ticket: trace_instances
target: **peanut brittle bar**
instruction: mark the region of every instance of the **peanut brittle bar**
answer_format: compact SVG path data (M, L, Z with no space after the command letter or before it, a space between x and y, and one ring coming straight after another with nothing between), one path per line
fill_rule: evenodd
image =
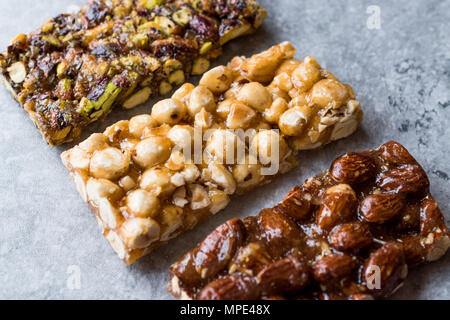
M250 58L237 57L227 66L219 66L205 73L197 87L190 84L183 85L173 96L154 105L151 113L137 116L128 121L121 121L110 127L103 133L95 134L74 148L62 154L62 159L76 183L80 193L96 215L106 237L123 261L129 265L162 244L193 228L227 206L232 195L245 193L272 180L297 166L297 151L319 147L352 134L362 119L362 112L351 88L341 83L329 72L321 68L314 58L308 57L301 61L294 60L295 50L290 43L283 43Z
M429 192L429 181L424 170L402 145L392 141L375 150L346 154L334 161L330 169L292 189L282 202L270 209L264 209L258 216L231 220L219 227L194 249L181 258L170 270L171 278L168 288L176 297L188 299L342 299L362 300L387 297L398 289L406 279L409 267L437 260L445 254L450 245L449 233L443 216L435 200Z
M203 73L210 67L210 60L218 57L224 44L234 38L254 32L266 17L266 11L253 0L227 0L223 1L207 0L93 0L78 13L60 15L48 21L38 30L28 35L22 34L16 37L5 53L0 56L0 70L6 85L30 117L50 145L56 145L77 139L85 126L105 117L116 104L130 109L148 100L150 96L167 94L176 86L181 85L190 74L198 75Z

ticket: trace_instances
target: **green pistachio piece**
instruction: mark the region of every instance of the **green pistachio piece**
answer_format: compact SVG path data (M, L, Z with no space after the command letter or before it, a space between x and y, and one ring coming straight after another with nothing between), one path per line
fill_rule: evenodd
M138 30L141 31L151 29L155 29L161 32L166 35L170 35L175 29L176 25L173 21L166 17L160 16L158 16L154 18L154 20L143 24L138 27Z
M77 107L77 112L86 115L88 114L88 109L87 111L89 100L85 97L83 97L80 101Z
M177 86L180 85L185 82L185 75L183 71L184 70L178 70L169 75L168 79L169 83Z
M202 57L201 57L197 59L196 59L193 65L192 72L193 75L200 75L204 73L209 69L210 65L210 61Z
M172 16L173 20L177 23L183 26L187 25L192 17L192 14L190 10L186 8L183 8L183 9L176 11Z
M57 73L58 77L61 77L67 69L68 67L67 63L66 63L63 61L59 63L57 67Z
M138 46L138 47L142 48L146 47L149 41L148 36L144 34L138 33L132 36L132 42Z
M70 90L72 85L72 81L69 79L66 78L61 80L63 88L65 91Z
M150 10L159 5L160 5L164 4L165 0L144 0L143 2L142 0L142 5L146 7L146 8Z
M64 128L63 129L56 132L52 135L50 144L54 144L55 145L61 143L69 134L72 129L72 126L68 126Z
M123 108L127 109L131 109L137 106L146 102L149 98L152 92L151 88L147 87L144 88L138 91L126 100L123 104Z
M170 83L166 81L162 81L159 88L160 94L161 95L163 96L167 94L171 91L172 91L173 87Z
M57 38L52 35L43 35L42 38L42 40L47 42L51 44L56 47L61 47L62 45L61 41Z
M104 111L102 110L98 110L100 111L93 112L89 117L92 119L97 119L101 117L102 114L103 116Z
M158 26L152 21L144 23L140 25L139 24L138 31L143 31L148 30L152 28L157 29Z
M172 73L172 72L182 68L183 66L183 64L179 61L175 59L169 59L165 61L163 69L164 73L168 75Z
M141 65L142 65L142 58L138 56L128 56L120 59L120 61L125 67L129 69L133 69Z
M166 17L161 16L157 16L154 21L158 24L163 32L167 35L168 35L172 34L176 27L176 24L170 19Z
M238 37L248 34L252 29L252 28L250 24L243 24L239 26L229 30L225 32L224 36L222 36L220 40L220 44L223 45L228 42Z
M199 55L204 55L210 51L212 47L212 42L207 42L203 44L201 48L199 53L201 54Z
M90 117L93 118L97 118L99 115L107 113L118 96L123 88L117 87L111 80L106 87L104 92L97 101L91 100L87 100L87 102L81 102L79 108L81 112L87 115L91 114ZM100 113L95 111L102 111ZM93 110L95 110L92 114Z
M147 56L145 57L144 58L144 62L147 67L151 73L157 70L161 67L161 62L157 59L153 57Z

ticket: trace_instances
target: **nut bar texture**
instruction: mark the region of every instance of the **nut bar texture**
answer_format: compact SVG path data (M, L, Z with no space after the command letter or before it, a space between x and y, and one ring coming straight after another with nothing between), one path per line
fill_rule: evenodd
M282 202L273 208L262 210L258 216L231 220L219 227L193 250L189 252L171 267L169 289L176 297L198 299L368 299L387 297L398 289L406 278L409 267L436 260L443 256L450 246L449 233L443 216L435 200L429 193L429 181L423 169L401 144L391 141L376 150L345 154L333 162L330 169L292 189Z
M38 30L28 35L22 34L16 37L5 53L0 56L0 68L6 85L30 117L50 145L55 145L71 141L79 137L85 126L106 116L116 104L128 109L145 102L151 96L168 94L174 86L181 85L190 74L202 74L209 68L210 60L218 57L224 44L234 38L254 32L266 17L266 11L253 0L93 0L77 13L60 15L48 21Z
M250 58L236 58L227 66L219 66L204 74L199 85L185 84L173 94L172 98L161 101L154 105L151 113L137 116L128 121L121 121L110 127L102 134L94 134L84 142L62 154L62 159L72 176L83 199L89 203L103 230L104 235L124 262L130 264L155 248L204 221L227 206L233 194L242 194L269 182L297 165L298 150L315 148L353 133L362 119L362 111L350 87L342 84L329 72L322 69L311 56L301 61L294 60L295 50L290 43L283 43ZM196 148L196 133L206 132L199 137L200 161L196 160L197 152L188 152ZM238 131L253 129L255 135L242 137ZM262 173L274 163L278 163L278 169L269 174ZM229 150L237 151L229 158ZM279 152L272 158L271 150Z

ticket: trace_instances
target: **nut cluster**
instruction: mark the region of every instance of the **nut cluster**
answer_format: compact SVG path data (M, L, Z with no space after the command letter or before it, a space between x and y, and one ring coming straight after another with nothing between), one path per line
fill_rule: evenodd
M448 228L436 202L429 192L429 182L424 171L403 146L391 140L377 150L348 153L334 161L329 170L292 189L285 199L272 209L265 209L256 217L249 217L242 220L234 219L219 227L194 249L190 251L170 268L171 280L168 288L176 297L198 299L343 299L363 300L387 297L401 286L407 275L409 267L436 260L443 256L450 246Z
M128 264L220 211L228 204L230 196L237 193L241 194L269 182L277 176L290 170L297 164L296 153L301 149L315 148L352 133L361 120L362 112L350 87L342 84L328 72L324 70L310 57L301 62L292 59L296 50L288 43L283 43L249 59L236 58L227 66L217 67L204 74L198 87L186 83L169 98L154 105L150 114L145 114L114 124L103 133L95 134L61 156L73 177L84 200L88 202L97 217L105 235L121 258ZM200 141L202 159L196 160L195 135L198 129L211 133ZM278 171L265 175L263 170L275 162L279 163ZM242 137L236 133L237 129L245 130L253 129L256 133L249 137ZM245 150L244 154L239 154L238 150Z
M166 95L184 82L191 75L201 75L210 68L210 61L220 56L224 44L238 37L250 34L259 28L266 16L266 11L254 0L226 0L219 3L215 0L92 0L78 12L71 14L61 14L46 22L42 27L28 35L21 34L14 38L6 51L0 55L0 74L4 77L5 83L16 99L24 108L49 144L54 145L78 139L84 126L105 117L118 104L129 110L147 101L150 96Z

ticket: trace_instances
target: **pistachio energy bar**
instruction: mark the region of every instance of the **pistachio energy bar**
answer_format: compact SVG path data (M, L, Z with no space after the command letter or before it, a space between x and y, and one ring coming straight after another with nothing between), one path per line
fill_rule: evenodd
M120 121L102 133L95 134L74 148L62 154L62 159L76 183L80 193L96 215L104 235L124 262L130 264L162 244L193 228L227 206L232 195L245 193L272 180L296 166L299 150L316 148L347 136L355 131L362 119L362 111L350 86L342 84L333 74L321 68L314 58L308 57L301 61L294 60L295 50L290 43L283 43L250 58L237 57L227 66L219 66L205 73L197 87L185 83L173 96L154 105L151 113L137 116L128 121Z
M76 14L62 14L48 21L38 30L28 35L21 34L14 39L6 52L0 55L0 70L6 85L30 117L50 145L56 145L77 139L85 126L106 116L116 104L128 109L145 102L150 96L167 94L176 86L182 84L190 74L202 74L209 68L210 60L220 56L222 45L234 38L254 32L266 17L266 11L253 0L227 0L218 2L213 0L93 0Z

